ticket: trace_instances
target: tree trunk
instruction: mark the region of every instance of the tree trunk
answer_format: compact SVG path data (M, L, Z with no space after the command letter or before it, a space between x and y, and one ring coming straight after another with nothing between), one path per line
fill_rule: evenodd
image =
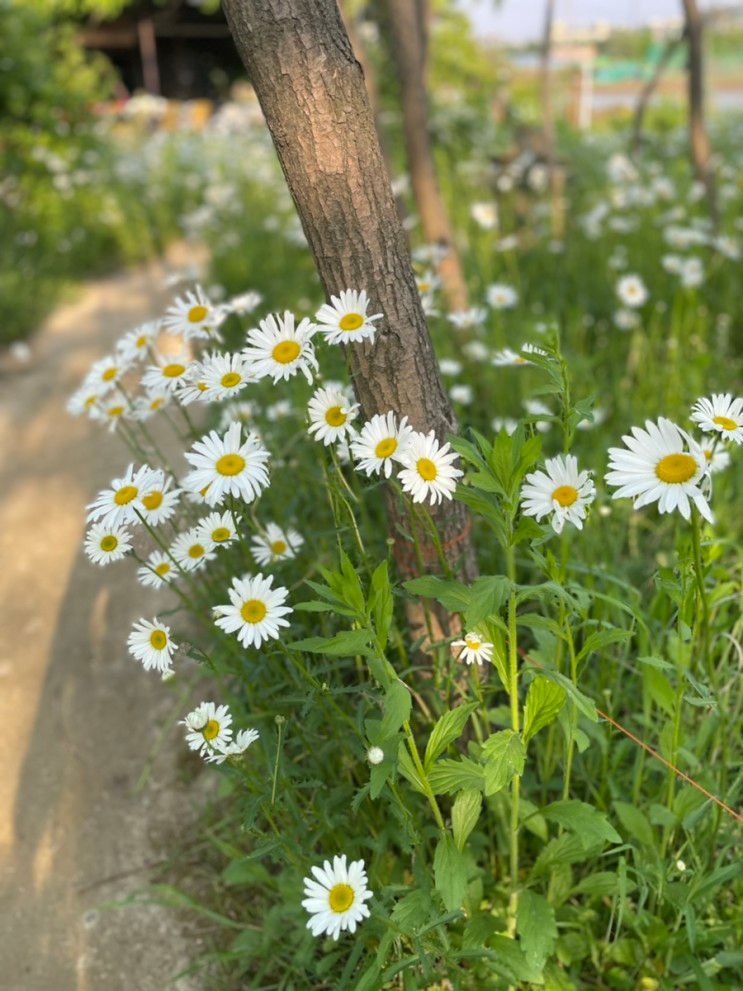
M564 234L563 190L556 166L555 153L555 130L552 94L551 61L554 12L555 0L546 0L540 63L540 82L544 149L550 194L552 236L560 240Z
M428 101L425 76L427 56L427 3L423 0L385 0L392 37L393 55L400 85L405 145L413 192L425 239L432 244L437 244L448 249L438 268L449 308L454 311L466 309L468 305L468 292L458 253L453 238L447 211L440 192L428 130Z
M636 155L641 145L644 119L648 106L666 68L669 64L673 56L685 39L686 35L685 31L676 37L668 40L660 56L650 77L646 82L641 91L635 109L630 147L632 155Z
M710 147L705 120L704 94L703 33L703 20L695 0L683 0L685 20L685 32L688 39L688 94L689 134L693 169L697 180L704 184L711 213L716 218L716 199L714 181L710 160Z
M442 381L415 283L406 239L398 217L360 67L354 56L335 0L222 0L228 22L262 108L321 279L328 295L350 287L368 290L372 312L382 312L383 320L373 343L350 346L346 352L356 394L366 417L391 410L406 416L418 431L433 431L440 440L457 427ZM467 578L476 569L467 513L460 503L451 501L433 510L450 567ZM406 577L415 570L408 543L397 528L410 529L387 486L390 531L400 569ZM423 538L425 568L437 569L437 557L429 539Z

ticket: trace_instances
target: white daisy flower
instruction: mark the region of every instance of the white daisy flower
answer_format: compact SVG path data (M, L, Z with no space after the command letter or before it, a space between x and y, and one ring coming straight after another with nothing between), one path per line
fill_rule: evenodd
M368 882L363 860L354 861L347 865L346 854L334 857L332 865L327 859L321 868L314 865L311 869L314 877L305 877L303 907L311 914L307 926L315 936L328 935L337 941L341 931L355 932L358 924L370 914L365 902L374 895L368 888Z
M214 546L197 527L193 527L176 538L170 548L170 554L184 571L189 572L199 569L205 565L207 561L212 560L216 557Z
M512 308L518 303L519 296L514 288L506 284L496 283L489 286L486 291L486 299L491 308L497 310Z
M184 296L177 297L172 305L167 309L163 322L163 326L172 332L188 339L209 337L218 327L222 321L223 315L218 307L211 303L208 297L200 285L196 285L193 291L187 291Z
M367 315L369 302L366 292L347 289L338 296L331 296L331 304L324 304L316 313L317 330L325 335L328 344L356 343L366 339L372 340L376 332L374 322L382 318L382 314Z
M113 433L117 428L119 420L128 418L128 413L125 401L118 397L97 403L89 407L88 411L91 419L101 422L106 424L110 433Z
M312 384L313 372L318 372L318 364L311 339L317 328L305 317L295 329L295 316L288 310L282 316L271 314L259 322L259 327L248 331L247 346L242 352L256 378L271 377L274 383L291 378L301 370L308 382Z
M691 418L699 427L703 431L708 433L717 432L726 440L732 441L738 444L743 444L743 398L738 397L734 398L731 392L724 394L714 394L709 398L699 398L692 408Z
M103 390L93 385L86 385L84 384L72 394L67 403L66 408L69 413L74 416L79 416L89 411L98 404L103 395Z
M456 486L456 479L464 475L461 470L453 466L457 458L457 454L451 451L449 443L439 444L432 430L428 435L415 432L411 435L409 445L401 459L403 467L399 474L399 479L405 492L409 494L414 502L422 502L427 499L434 505L446 499L451 499Z
M420 276L415 276L416 287L421 297L425 297L432 298L433 293L441 286L441 280L431 270L427 270Z
M656 423L647 419L645 429L633 426L631 434L622 438L626 447L609 449L609 471L604 478L610 485L618 487L612 498L632 498L636 509L657 501L659 513L670 513L677 509L686 520L690 518L690 501L694 503L701 514L711 523L715 520L699 486L708 471L707 461L700 447L677 425L662 416Z
M185 351L177 354L167 355L155 355L157 364L149 365L143 373L141 383L144 390L155 392L164 391L172 394L189 379L192 367L189 355Z
M484 230L492 230L498 227L498 205L494 202L476 202L471 204L470 210L470 214L473 220Z
M440 359L439 366L442 375L453 376L459 375L462 370L462 363L453 359Z
M514 434L519 425L516 419L504 417L495 417L491 422L491 426L494 432L497 433L504 429L509 436Z
M157 389L135 399L132 413L134 418L140 421L144 421L150 418L158 411L171 402L171 393L163 389Z
M139 523L138 513L143 513L142 495L147 492L153 479L158 473L145 464L135 471L134 465L130 464L122 477L112 480L110 488L102 490L88 507L88 520L97 520L112 525L123 523Z
M209 763L222 764L228 757L237 756L245 752L250 746L254 742L259 738L259 732L253 729L239 730L231 742L222 750L213 749L205 756L205 760Z
M192 492L203 493L204 500L211 506L216 506L223 502L226 496L231 495L249 503L256 499L269 483L267 464L270 455L256 435L250 432L243 442L241 438L242 425L235 421L221 438L216 431L212 431L195 444L185 456L194 469L183 480L183 487Z
M227 705L217 705L213 702L202 702L182 720L181 724L186 726L186 741L190 749L198 752L205 757L214 752L224 751L232 743L232 718Z
M647 300L649 295L643 281L638 275L632 274L628 274L619 279L616 285L616 291L623 305L634 308L638 308L644 305Z
M177 648L177 644L171 639L170 628L163 624L155 617L151 622L144 619L135 622L127 641L128 648L133 657L141 662L145 670L149 671L154 668L164 674L172 672L171 662L173 654Z
M178 402L182 405L187 406L197 402L207 403L210 398L208 394L208 384L201 374L201 363L191 365L187 374L179 382L174 394Z
M200 536L207 541L216 545L225 546L235 541L238 537L237 522L234 518L232 512L228 510L224 513L214 512L199 521L196 528Z
M304 538L295 530L291 528L284 530L272 521L265 525L264 532L253 537L251 541L251 551L256 562L262 566L267 566L282 560L294 558L304 542Z
M131 548L131 534L124 526L102 522L93 524L85 535L84 550L88 558L95 564L104 565L122 559Z
M84 388L97 390L102 395L111 389L120 379L129 366L122 356L111 355L98 360L94 363L85 379Z
M484 361L488 359L489 355L489 351L487 347L482 341L477 340L473 340L465 343L462 347L462 352L468 357L474 361Z
M228 633L236 633L239 641L246 647L252 646L259 647L263 641L279 638L279 627L289 627L289 622L283 617L293 611L291 607L284 605L289 591L283 587L273 588L273 580L271 576L265 577L260 573L255 576L247 576L243 578L234 578L229 592L230 604L214 606L214 613L219 617L214 621L218 627Z
M572 455L560 455L545 461L545 471L540 470L527 475L521 490L522 512L539 520L552 513L551 523L553 530L558 534L562 532L565 522L571 523L581 531L587 508L595 500L595 485L587 471L578 471L577 459Z
M462 383L452 385L449 391L449 395L452 401L464 405L468 405L472 403L474 396L472 386Z
M357 463L356 467L367 475L382 474L388 479L392 472L393 462L401 463L406 452L414 432L407 422L407 417L403 417L398 424L396 420L396 415L392 410L384 414L377 414L365 423L359 434L351 443L352 454Z
M480 307L476 307L465 310L452 312L448 314L448 320L458 329L471 329L483 323L487 317L487 309Z
M238 393L250 382L255 380L250 371L249 365L244 356L240 354L229 354L225 353L208 356L201 361L197 378L207 385L205 398L209 401L220 401L234 397Z
M510 348L503 348L495 352L491 360L492 365L496 367L514 367L534 364L522 355L517 353Z
M140 511L145 520L152 526L156 526L174 516L181 491L177 488L170 489L174 479L166 476L162 470L154 470L142 490Z
M721 471L725 470L731 463L731 458L729 453L723 446L719 444L716 438L702 437L698 443L706 459L710 475L716 474Z
M640 317L635 311L623 308L619 308L614 312L613 317L614 322L618 329L625 331L631 330L638 326L640 322Z
M173 573L173 565L168 555L158 550L149 555L144 565L139 568L137 572L138 581L145 587L160 588L164 586L171 580Z
M116 344L116 351L127 364L145 358L149 348L153 346L161 328L161 320L154 320L145 323L123 335Z
M367 759L370 764L374 766L381 764L384 760L384 750L378 746L371 746L367 752Z
M224 309L231 313L242 315L246 315L254 310L259 306L263 299L262 295L258 291L250 290L232 297L224 304Z
M233 401L225 405L222 409L218 426L218 430L225 430L230 426L232 422L238 421L244 424L253 421L255 417L256 409L255 403L248 401L243 400L239 401Z
M452 648L462 648L456 659L466 662L470 666L473 662L481 666L483 661L490 662L492 658L493 644L489 642L477 631L467 632L464 639L452 641Z
M267 420L272 423L290 416L294 414L294 408L290 400L284 399L270 405L265 408L265 415Z
M331 387L318 389L311 398L308 405L309 433L317 440L328 446L355 432L351 422L355 418L358 405L350 402L347 395L339 389Z

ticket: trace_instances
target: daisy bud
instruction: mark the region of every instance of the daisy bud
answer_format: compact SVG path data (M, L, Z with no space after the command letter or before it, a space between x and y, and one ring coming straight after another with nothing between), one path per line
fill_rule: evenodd
M681 859L676 860L676 867L678 871L682 873L686 871L686 863Z
M384 753L381 747L373 746L369 748L367 755L367 760L372 765L380 765L384 759Z

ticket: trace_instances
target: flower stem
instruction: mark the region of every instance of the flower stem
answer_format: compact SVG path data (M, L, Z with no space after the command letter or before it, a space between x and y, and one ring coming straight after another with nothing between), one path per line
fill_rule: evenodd
M508 910L508 932L512 937L515 932L518 901L519 841L518 834L519 822L520 777L515 773L511 783L510 851L510 894ZM509 683L509 692L512 730L517 734L520 730L520 718L518 692L518 663L516 607L516 591L512 589L509 597L508 612Z

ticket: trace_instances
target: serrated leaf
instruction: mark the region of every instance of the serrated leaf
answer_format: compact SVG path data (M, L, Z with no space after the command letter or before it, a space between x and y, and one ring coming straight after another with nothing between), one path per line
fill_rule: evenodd
M382 737L388 737L396 733L410 717L412 702L410 692L401 681L397 680L391 683L386 693L384 703L384 711L381 729Z
M516 925L521 947L528 962L537 969L541 971L554 948L558 934L553 909L542 895L529 890L523 890L519 895Z
M507 936L496 934L489 939L489 946L494 950L494 957L491 962L493 968L513 984L518 984L522 982L536 984L543 984L542 972L533 966L528 960L517 942Z
M383 561L377 567L372 575L370 586L369 606L373 618L375 633L383 651L387 643L393 615L393 597L389 579L387 561Z
M481 758L484 764L484 795L489 796L504 788L516 774L520 775L524 768L526 753L522 739L515 731L508 729L493 734L484 744L482 749Z
M411 934L421 927L427 922L431 915L432 903L430 893L420 889L416 889L409 892L397 901L391 913L391 919L404 933Z
M453 709L446 711L438 720L434 726L427 744L424 759L424 765L427 770L440 754L444 752L449 745L460 737L471 713L477 709L479 703L473 702L463 704Z
M536 878L548 873L554 866L583 862L590 856L595 848L588 848L581 837L571 832L567 832L562 835L549 841L540 851L531 872L532 878Z
M459 760L440 760L434 764L428 773L429 782L435 794L450 794L463 789L484 789L484 780L483 767L468 758L463 758Z
M464 849L467 839L477 823L482 805L482 792L478 789L464 789L458 793L452 808L452 828L455 844L460 851Z
M404 742L401 741L398 748L397 763L398 769L402 776L411 784L414 789L423 794L426 790Z
M467 587L459 582L446 580L433 576L424 576L419 578L412 579L404 583L404 588L413 594L425 598L431 598L436 600L448 610L452 612L463 612L469 604L469 593Z
M606 842L621 843L621 837L604 814L588 803L573 799L554 802L541 810L545 818L560 825L578 835L587 847Z
M468 629L476 628L479 623L500 612L508 596L511 586L510 580L505 576L482 576L474 581L469 591L469 603L465 612L465 623Z
M585 642L576 659L578 663L590 654L600 650L612 644L622 642L630 639L633 635L632 631L619 629L604 630L594 631L586 638Z
M330 638L318 637L312 637L297 641L288 645L290 649L312 653L322 653L331 656L349 656L368 653L369 645L373 635L369 629L341 631Z
M652 828L645 814L638 808L632 804L620 801L614 801L614 808L622 826L631 837L650 849L654 848L655 842Z
M451 836L447 834L439 839L434 856L434 873L435 885L441 896L447 911L452 911L461 907L467 888L467 879L469 867L467 857L458 849Z
M529 687L524 708L524 724L523 737L525 745L538 732L547 726L556 718L563 706L566 694L563 687L542 676L537 676L532 682Z
M540 675L552 681L561 686L579 711L588 718L591 722L598 722L598 715L593 700L578 690L568 678L561 674L548 668L539 668Z

